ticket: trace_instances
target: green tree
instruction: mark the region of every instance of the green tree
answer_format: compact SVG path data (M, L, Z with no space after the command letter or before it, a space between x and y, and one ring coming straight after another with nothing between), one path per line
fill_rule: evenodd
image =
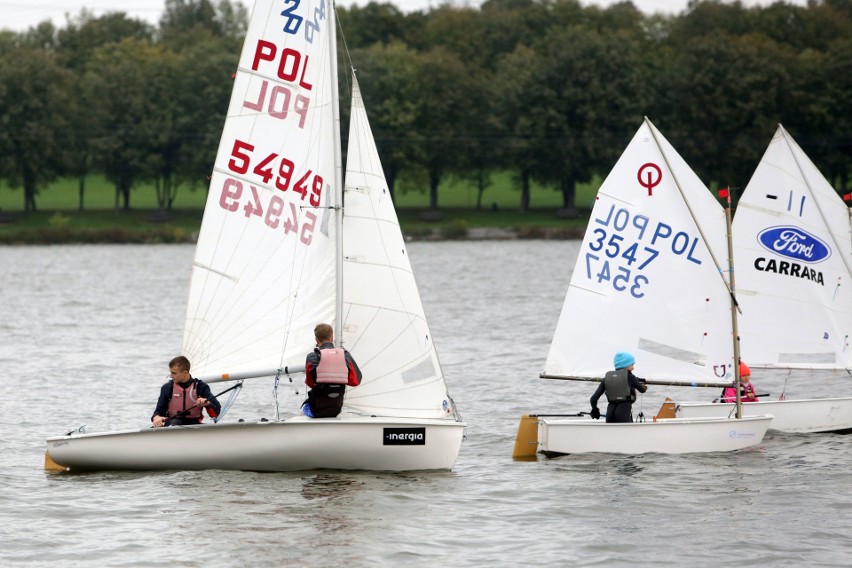
M537 87L530 89L531 104L537 109L536 119L542 121L540 129L545 135L538 145L536 170L541 181L556 186L562 193L564 210L575 210L576 183L589 181L595 171L607 173L640 121L648 98L646 90L649 80L643 68L641 55L646 44L631 25L624 29L603 27L603 31L581 27L562 29L552 28L542 43L541 64L542 70ZM622 19L613 19L620 25L625 25ZM634 12L627 12L628 16L639 16Z
M54 55L44 50L23 46L5 52L0 60L0 173L12 187L23 187L24 211L36 211L36 196L39 190L62 174L66 166L68 139L69 132L66 112L71 102L71 91L72 77L68 71L59 66Z
M187 184L192 190L200 185L206 187L208 178L211 174L233 86L233 77L238 64L239 48L234 39L229 37L216 37L205 32L196 34L197 41L178 55L178 76L174 80L175 114L174 119L176 151L171 195L166 197L165 207L171 209L178 183Z
M783 122L795 112L790 103L788 87L791 83L792 58L790 52L759 35L741 36L706 36L694 39L680 49L674 57L669 82L658 86L667 100L667 117L656 123L691 166L709 185L711 181L744 186L750 177L778 123Z
M375 43L354 53L354 59L358 61L357 74L377 147L380 154L385 175L392 197L396 197L397 179L407 164L422 162L421 141L417 131L418 102L420 95L418 91L419 57L413 50L398 41L387 44Z
M133 186L144 178L154 178L150 156L151 148L164 126L159 108L160 104L171 104L151 86L160 84L155 80L155 71L163 54L162 50L145 41L129 38L117 44L106 45L95 52L85 76L98 100L92 111L93 132L91 143L97 164L106 177L116 187L116 208L130 209L130 193Z
M241 40L245 35L248 20L248 16L245 8L241 3L228 0L221 0L216 3L209 0L166 0L164 14L160 21L160 35L163 42L173 46L189 46L194 36L190 32L203 30L216 37L228 37Z
M796 138L828 180L832 181L845 195L850 189L850 176L852 172L852 89L852 39L845 38L833 42L825 53L816 55L811 52L802 55L807 62L800 66L802 77L807 77L807 82L801 92L806 98L803 105L797 107L800 113L796 131L802 134Z
M141 41L150 42L155 34L152 26L140 20L130 19L123 13L109 13L101 17L96 17L84 10L75 18L69 19L68 24L58 31L57 57L63 65L74 73L72 101L67 113L69 124L69 136L72 142L69 146L69 164L68 173L76 177L78 181L78 208L83 211L85 200L85 185L92 168L93 160L90 138L91 109L97 104L98 94L91 89L91 85L84 77L85 70L96 50L106 45L118 43L126 38L135 38Z
M521 189L520 210L526 212L530 203L530 190L533 173L538 164L538 152L545 137L543 130L546 120L537 118L536 113L547 112L546 108L536 106L530 99L531 95L538 92L538 80L541 75L541 59L531 47L519 46L512 53L500 58L494 77L492 94L495 106L498 110L494 115L496 130L501 142L501 149L497 153L497 157L507 169L514 171Z
M464 154L468 149L467 135L471 132L470 118L475 115L475 109L482 96L478 83L470 71L458 57L442 48L437 48L421 55L418 75L415 83L419 94L415 127L421 138L422 160L421 164L427 172L429 181L429 207L435 211L438 207L438 188L444 176L449 173L460 173Z
M397 7L390 3L369 2L365 7L361 8L356 5L349 8L338 8L338 18L340 29L344 31L340 34L350 49L366 48L378 44L387 45L393 43L405 42L410 28L409 21L405 14Z
M69 20L67 26L57 31L57 54L62 65L77 72L82 72L86 67L94 52L105 45L118 43L127 38L135 38L141 41L152 42L154 35L154 28L149 24L141 20L128 18L124 12L112 12L100 17L96 17L84 10L77 16Z
M492 71L501 57L513 52L520 46L531 46L543 36L554 21L554 3L550 0L487 0L480 7L483 24L474 28L477 42L474 46L479 54L470 61L472 65L479 64ZM575 0L563 0L559 3L573 3ZM435 37L433 41L439 41Z

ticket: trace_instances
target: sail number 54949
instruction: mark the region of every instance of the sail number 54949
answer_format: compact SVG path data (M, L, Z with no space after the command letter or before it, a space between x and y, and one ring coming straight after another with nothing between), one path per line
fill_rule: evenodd
M287 191L291 189L300 194L303 201L310 191L309 203L316 207L320 205L323 185L323 178L319 175L313 174L312 170L308 170L294 182L295 163L290 160L276 153L271 153L260 161L255 163L252 168L252 152L256 149L253 145L235 138L231 154L231 158L228 163L228 168L235 173L243 175L251 173L263 180L263 184L269 184L274 176L274 187L281 191ZM278 161L277 176L273 172L273 165Z

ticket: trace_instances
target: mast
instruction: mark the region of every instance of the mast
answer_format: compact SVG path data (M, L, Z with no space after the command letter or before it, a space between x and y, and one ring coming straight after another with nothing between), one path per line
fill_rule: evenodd
M343 247L342 239L343 223L343 182L342 149L340 129L339 97L337 69L336 12L333 0L322 0L328 3L330 28L328 36L330 43L329 47L332 96L335 175L333 193L333 204L335 231L335 322L334 327L337 346L342 347L343 327Z
M742 411L740 391L740 350L738 329L737 312L738 308L735 295L736 288L735 283L732 230L730 187L727 192L727 203L724 208L725 212L727 232L728 259L729 273L729 287L731 302L732 337L734 360L734 368L736 399L736 419L742 418Z

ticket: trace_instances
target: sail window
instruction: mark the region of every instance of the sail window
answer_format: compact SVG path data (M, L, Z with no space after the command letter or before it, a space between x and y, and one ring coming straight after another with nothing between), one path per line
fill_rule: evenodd
M672 346L659 343L643 338L639 338L638 345L638 349L651 353L675 360L704 367L707 367L707 356L703 354L693 352Z

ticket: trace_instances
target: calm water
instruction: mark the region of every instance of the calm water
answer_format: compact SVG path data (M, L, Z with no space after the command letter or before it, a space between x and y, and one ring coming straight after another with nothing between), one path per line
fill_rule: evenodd
M723 564L785 566L848 566L852 561L852 435L768 435L761 447L737 453L690 456L571 456L518 464L510 459L519 416L527 412L573 412L587 409L593 384L538 380L573 265L578 243L556 242L414 243L409 249L451 393L470 426L453 472L406 474L312 472L276 474L229 472L108 473L54 476L43 471L44 438L87 424L89 431L145 426L167 371L165 362L179 351L192 246L116 246L0 247L0 364L3 393L0 500L0 566L145 566L155 564L191 566L483 566L524 564L558 566L717 566ZM228 418L273 416L271 383L250 381ZM788 396L850 394L849 383L839 380L787 385ZM666 394L685 398L682 390L651 389L641 404L647 415L654 413ZM279 399L282 413L294 412L304 395L294 384ZM787 377L755 374L758 390L777 393ZM691 398L716 396L714 391L694 390Z

